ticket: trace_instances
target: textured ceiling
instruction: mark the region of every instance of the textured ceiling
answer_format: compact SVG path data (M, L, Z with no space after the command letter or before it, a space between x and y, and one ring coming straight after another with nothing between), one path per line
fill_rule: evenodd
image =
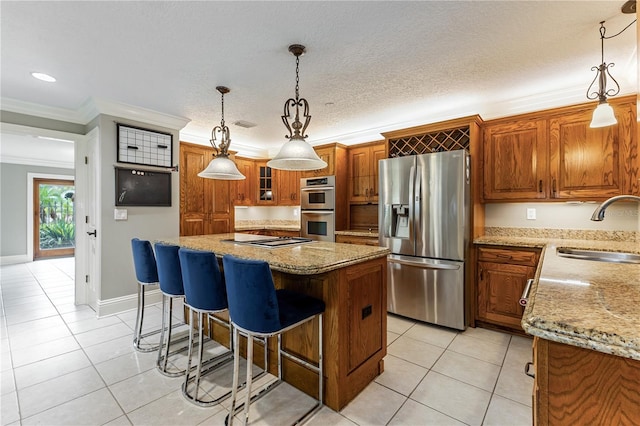
M230 125L233 151L251 147L273 152L283 143L286 130L280 119L285 99L294 96L295 59L286 48L295 42L307 45L307 54L300 59L300 94L310 102L312 118L308 131L310 144L337 141L348 144L381 139L380 132L478 113L486 119L555 106L584 102L586 90L594 75L590 68L600 63L599 21L606 20L607 36L617 33L636 17L620 13L621 1L406 1L188 2L98 2L1 2L1 93L4 106L14 100L76 111L90 98L107 99L192 120L181 132L181 139L205 143L220 118L220 96L214 87L224 84L232 90L225 98L225 120ZM611 71L622 87L622 94L637 91L636 24L623 34L605 42L605 61L616 63ZM52 85L31 78L31 71L47 72L59 80ZM258 126L246 129L230 124L242 119Z

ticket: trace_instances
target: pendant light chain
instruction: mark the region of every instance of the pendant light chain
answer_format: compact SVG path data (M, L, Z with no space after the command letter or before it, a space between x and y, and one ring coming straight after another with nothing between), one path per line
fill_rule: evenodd
M224 112L224 93L221 93L221 127L223 128L225 127Z
M299 98L299 56L296 56L296 83L295 90L296 102L298 102Z

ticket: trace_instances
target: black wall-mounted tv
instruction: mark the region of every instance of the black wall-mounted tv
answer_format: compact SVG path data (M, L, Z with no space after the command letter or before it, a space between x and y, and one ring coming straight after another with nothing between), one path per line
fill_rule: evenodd
M148 206L171 207L171 172L165 172L153 171L115 167L116 195L115 206Z

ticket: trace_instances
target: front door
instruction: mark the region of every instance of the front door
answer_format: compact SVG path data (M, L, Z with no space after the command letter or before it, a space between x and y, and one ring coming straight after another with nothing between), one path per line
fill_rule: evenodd
M34 192L33 213L34 227L34 259L67 256L73 256L75 245L75 207L74 203L75 193L74 180L34 178L33 184Z

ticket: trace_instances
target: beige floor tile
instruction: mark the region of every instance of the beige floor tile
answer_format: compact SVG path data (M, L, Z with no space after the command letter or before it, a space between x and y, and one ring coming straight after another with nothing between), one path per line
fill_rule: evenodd
M399 334L403 334L413 326L417 322L414 320L391 314L387 314L387 330Z
M495 386L500 370L499 366L476 359L471 357L446 350L431 370L485 390L491 392Z
M116 399L125 412L128 413L149 403L180 389L184 379L182 377L174 378L169 378L162 375L154 370L149 370L112 385L109 388Z
M388 346L396 340L400 335L400 334L395 333L387 331L387 346Z
M402 405L407 398L389 389L374 382L370 384L345 407L340 413L352 421L359 425L384 425L389 422L394 415Z
M41 425L45 424L54 425L100 425L115 419L123 415L122 411L108 390L104 388L70 401L54 407L33 416L22 420L22 425Z
M513 368L518 368L522 370L524 369L524 365L528 362L532 362L533 357L533 353L531 343L528 345L519 344L515 344L511 343L507 351L503 365Z
M486 426L502 426L506 425L513 426L528 426L532 424L532 409L526 406L494 394L489 405L483 425Z
M131 423L125 414L111 421L106 423L101 426L131 426Z
M347 418L325 406L315 415L306 423L306 426L325 426L329 425L334 426L357 426L356 424Z
M488 340L492 341L496 343L508 344L511 338L510 334L500 332L477 327L476 328L468 327L465 331L460 333L462 335L468 336L484 340Z
M128 336L125 336L106 342L83 349L93 364L98 364L113 358L116 358L125 354L135 351L133 344L133 333Z
M70 323L67 324L69 328L73 334L77 334L84 333L90 331L117 324L122 324L121 320L115 316L102 318L96 318L93 316L88 318Z
M388 426L426 425L450 426L464 426L464 423L417 402L409 398L388 424Z
M92 365L82 350L76 350L67 353L52 357L14 369L18 389L23 389L30 386L56 378L74 371L80 370Z
M439 347L403 336L401 336L388 347L388 353L397 357L421 366L427 368L431 368L445 350Z
M157 352L153 352L145 353L133 351L123 355L95 365L96 369L108 386L149 370L155 369L157 360Z
M21 416L24 418L34 415L105 387L104 383L93 367L91 366L23 389L18 393L21 412Z
M71 333L66 326L60 324L59 326L51 327L40 330L35 330L30 333L21 333L15 336L9 338L12 350L18 350L30 347L38 347L43 343L54 341L61 338L71 336Z
M50 328L59 327L65 327L65 322L58 316L49 318L36 320L19 324L8 326L8 334L10 338L14 338L21 334L25 334L29 335L40 330L45 330Z
M498 343L491 340L480 339L461 334L455 337L455 338L449 346L448 349L455 352L476 358L499 366L502 365L508 347L508 343Z
M200 407L186 400L182 394L180 389L147 404L131 412L127 415L133 425L193 425L198 424L220 411L227 412L223 407L218 405L206 408Z
M420 323L418 323L405 333L405 336L431 344L443 348L447 348L459 332L441 327Z
M501 371L495 388L494 393L527 406L531 407L532 403L532 397L533 379L525 374L523 368L503 367Z
M0 372L0 392L2 395L13 392L16 390L14 375L12 368L7 370Z
M131 335L131 330L123 323L119 323L98 329L76 334L75 337L79 344L84 348L85 348L120 338L120 337L129 336Z
M16 391L0 395L0 421L2 425L8 425L12 423L20 420L20 416L18 403Z
M387 355L384 359L384 372L375 379L376 382L397 392L408 397L427 373L428 369L396 357L392 355Z
M432 371L431 370L412 394L410 398L453 418L469 425L480 425L489 403L491 397L491 393L471 385L459 381Z
M37 350L30 348L25 348L14 351L12 351L12 358L14 369L28 364L46 359L55 356L74 351L80 348L76 341L73 337L70 336L38 345Z

